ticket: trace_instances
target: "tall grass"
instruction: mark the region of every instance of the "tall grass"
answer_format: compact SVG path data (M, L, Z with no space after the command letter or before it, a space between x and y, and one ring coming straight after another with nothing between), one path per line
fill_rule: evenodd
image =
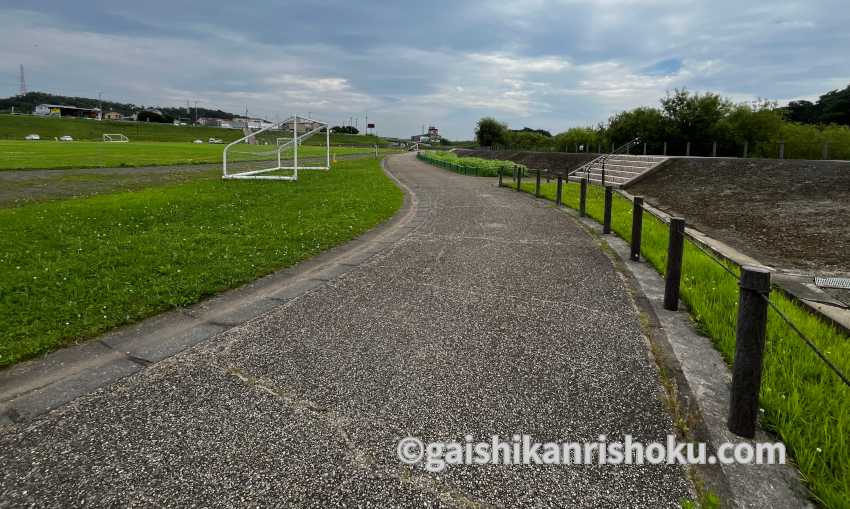
M760 399L762 410L762 425L779 436L795 459L800 470L815 499L829 508L850 508L850 391L775 312L769 312L763 376ZM714 260L686 239L682 272L681 294L700 332L709 337L728 364L732 364L734 357L738 291L737 281ZM777 290L773 290L769 298L823 351L846 373L850 371L850 338L831 324L809 312ZM665 270L669 227L654 216L644 213L641 252L647 261L662 275ZM632 203L616 194L612 206L612 230L626 241L631 242ZM592 185L588 190L586 211L590 217L602 222L605 190ZM579 206L579 184L569 183L564 186L563 203L573 209ZM555 201L555 184L541 184L542 197ZM521 189L534 193L534 183L524 183ZM729 265L735 273L739 267Z

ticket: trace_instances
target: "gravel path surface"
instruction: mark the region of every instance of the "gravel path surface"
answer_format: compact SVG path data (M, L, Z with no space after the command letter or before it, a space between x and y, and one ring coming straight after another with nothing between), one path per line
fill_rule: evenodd
M690 492L684 468L672 466L498 466L454 467L437 474L399 464L396 442L409 434L431 442L528 434L540 441L594 441L602 433L612 440L630 434L641 441L663 440L673 427L660 398L661 386L624 283L608 259L571 218L525 195L494 187L492 180L457 176L402 155L389 158L388 169L416 194L409 234L354 270L239 327L28 423L8 426L0 437L0 506L114 506L517 507L676 507Z

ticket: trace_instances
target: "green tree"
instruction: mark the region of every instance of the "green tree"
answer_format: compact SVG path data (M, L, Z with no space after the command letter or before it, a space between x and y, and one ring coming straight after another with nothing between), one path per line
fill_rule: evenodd
M819 122L826 124L833 123L843 125L850 125L850 84L844 90L835 90L823 95L819 98L818 104L820 112Z
M708 92L704 94L692 94L685 89L676 89L673 94L668 93L661 101L664 114L672 123L674 134L681 141L694 141L701 142L714 140L721 134L718 130L718 124L733 108L732 102L716 94Z
M577 146L581 151L584 145L584 151L595 152L600 144L605 144L602 138L602 134L601 130L590 127L573 127L564 132L557 134L554 138L554 146L556 151L575 151Z
M508 131L505 135L505 139L504 143L510 148L520 150L548 150L552 144L552 138L544 135L539 132L532 130L523 130L521 131Z
M493 117L484 117L478 121L475 131L476 140L479 145L485 147L493 147L494 145L505 144L508 130L506 125L499 122Z
M618 146L638 137L643 141L649 143L662 143L674 136L675 129L672 120L664 115L660 109L648 107L640 107L635 109L618 113L610 118L606 132L609 143L613 143Z
M782 114L776 107L775 103L764 102L755 105L741 104L734 106L730 113L719 124L718 129L722 134L721 141L737 143L748 142L751 147L754 143L774 140L778 137L783 123Z

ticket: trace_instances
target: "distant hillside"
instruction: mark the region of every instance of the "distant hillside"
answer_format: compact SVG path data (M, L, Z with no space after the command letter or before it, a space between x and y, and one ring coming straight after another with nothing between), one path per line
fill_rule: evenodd
M104 112L115 111L127 116L144 109L156 109L162 112L164 116L171 120L183 118L192 118L195 114L195 108L189 111L184 107L164 107L107 101L101 101L97 99L56 95L40 92L30 92L22 96L16 96L0 99L0 112L7 113L13 109L19 113L32 113L37 104L57 104L88 108L101 107ZM206 117L226 119L233 119L236 115L226 111L209 109L198 107L197 112L197 117Z

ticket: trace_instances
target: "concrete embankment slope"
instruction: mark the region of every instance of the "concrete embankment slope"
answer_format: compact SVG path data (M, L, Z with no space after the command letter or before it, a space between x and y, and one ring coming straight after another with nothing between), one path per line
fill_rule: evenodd
M757 159L709 158L672 158L668 162L627 189L629 193L643 195L652 203L665 211L683 215L692 226L741 250L765 263L783 268L850 275L850 192L850 162Z

